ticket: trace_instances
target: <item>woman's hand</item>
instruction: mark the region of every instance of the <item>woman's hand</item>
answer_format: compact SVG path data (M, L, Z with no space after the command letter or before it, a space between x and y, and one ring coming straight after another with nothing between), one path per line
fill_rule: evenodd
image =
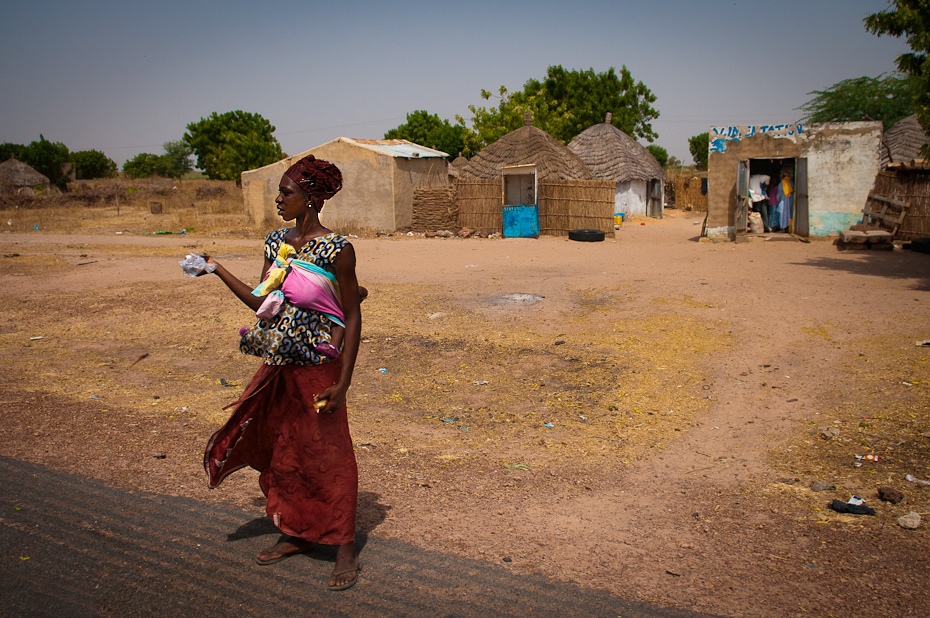
M331 414L340 409L345 405L347 388L341 386L337 384L327 388L321 393L317 395L315 399L317 403L326 402L321 408L317 405L316 409L318 413Z

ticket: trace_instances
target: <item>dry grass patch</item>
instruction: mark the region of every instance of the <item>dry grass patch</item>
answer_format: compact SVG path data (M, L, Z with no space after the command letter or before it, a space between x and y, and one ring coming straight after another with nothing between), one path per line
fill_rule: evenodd
M465 457L496 457L505 463L518 461L533 465L556 461L599 464L627 461L643 449L660 446L676 437L705 406L701 361L723 345L711 326L696 319L669 315L625 320L572 312L575 324L560 324L567 332L558 334L539 326L532 313L491 321L481 308L465 309L448 297L417 286L385 286L365 304L366 353L357 370L367 373L360 388L367 405L389 413L370 420L362 429L371 441L399 441L405 449L442 454L455 447ZM579 301L590 307L590 294L582 294Z

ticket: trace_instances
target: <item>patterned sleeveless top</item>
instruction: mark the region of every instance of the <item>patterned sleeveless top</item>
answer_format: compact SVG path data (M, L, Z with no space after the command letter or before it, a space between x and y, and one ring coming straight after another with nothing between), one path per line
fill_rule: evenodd
M285 300L280 313L273 318L261 319L244 334L240 341L240 352L262 357L265 364L274 365L296 364L301 365L317 365L332 360L315 351L315 345L329 341L333 322L321 313L308 309L298 308ZM349 243L347 239L334 233L330 233L323 236L311 239L302 247L297 249L296 259L312 262L330 272L335 273L335 260L338 255ZM273 262L289 228L272 231L266 238L264 246L264 257Z

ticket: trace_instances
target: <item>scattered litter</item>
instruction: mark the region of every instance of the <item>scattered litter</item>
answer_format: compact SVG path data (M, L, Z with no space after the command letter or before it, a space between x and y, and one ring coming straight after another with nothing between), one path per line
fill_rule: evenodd
M779 478L774 482L789 485L793 485L801 480L798 478Z
M224 387L238 387L239 383L235 381L228 381L221 377L218 381L219 384Z
M503 467L510 470L530 470L530 468L527 464L521 463L513 464L503 463Z
M896 519L900 527L907 529L917 529L920 525L921 521L921 517L919 513L911 511L905 515Z
M857 455L858 454L854 456L857 460L861 460L871 462L877 462L880 460L880 456L876 454Z
M166 459L166 454L162 453L158 453L152 456L155 458L158 459Z
M459 430L464 431L468 431L470 428L470 426L461 426L460 425Z
M486 385L489 383L488 380L475 380L473 384L477 386Z
M34 231L39 231L40 229L38 225L34 225L33 227Z
M39 340L44 339L44 336L33 336L35 337L30 337L30 341L35 341Z
M446 417L441 419L440 420L445 423L450 423L455 422L459 420L458 417Z
M904 499L904 495L900 492L890 487L879 487L877 491L879 499L894 504L898 504Z
M97 401L100 399L96 396L90 396L90 399L96 401Z
M798 399L797 398L794 398L786 400L787 403L793 403L798 401Z
M905 480L909 482L915 483L919 485L926 486L930 486L930 481L920 479L910 474L905 475Z
M902 385L909 386L907 387L913 386L913 384L909 382L905 381L902 381Z
M831 439L839 437L840 433L839 429L835 427L825 427L821 429L821 437L826 440L831 440Z
M434 312L436 313L429 314L426 319L432 320L440 318L445 316L446 314L442 312Z
M566 341L559 339L554 342L554 345L558 346L559 345L564 345Z
M123 233L122 231L119 231L115 232L115 235L122 235Z
M385 374L383 373L388 373L388 369L386 368L380 368L379 367L378 372Z
M915 345L919 347L930 347L930 340L922 340L924 341L919 341L915 342Z
M546 422L545 424L544 422L544 426L548 428L554 428L554 424L549 422Z
M512 562L512 559L509 557L504 557L503 560L503 562L510 563Z
M75 265L79 266L86 265L90 264L97 263L97 260L92 260L94 261L90 261L80 262Z
M811 482L810 488L812 491L817 492L832 490L836 489L835 485L821 482L817 481Z
M355 446L357 447L370 448L377 448L377 444L376 443L368 442L356 442Z
M844 513L862 515L870 515L874 516L876 514L875 510L867 506L863 500L859 497L854 495L846 503L835 498L830 505L831 509L839 513Z

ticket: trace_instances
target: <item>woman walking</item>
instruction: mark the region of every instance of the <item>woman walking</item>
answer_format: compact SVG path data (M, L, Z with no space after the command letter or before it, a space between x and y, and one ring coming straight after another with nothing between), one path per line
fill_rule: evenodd
M276 544L258 553L255 561L264 566L310 550L315 543L337 546L336 561L329 583L330 590L344 590L354 585L361 569L354 546L358 472L347 420L346 395L352 379L361 330L360 293L355 271L356 259L354 249L347 239L322 226L319 216L325 202L342 188L342 175L336 166L308 155L290 167L282 176L276 201L278 214L285 221L295 221L295 226L270 232L265 241L262 280L273 265L283 243L291 246L296 259L310 262L332 274L342 307L344 329L341 352L335 358L323 352L337 325L328 314L299 307L285 299L279 313L243 330L240 350L263 358L263 364L233 406L234 412L225 425L210 439L203 459L211 487L217 487L227 475L247 465L260 471L260 486L267 499L266 512L284 535ZM209 257L207 262L215 265L214 273L251 309L258 310L265 299Z

